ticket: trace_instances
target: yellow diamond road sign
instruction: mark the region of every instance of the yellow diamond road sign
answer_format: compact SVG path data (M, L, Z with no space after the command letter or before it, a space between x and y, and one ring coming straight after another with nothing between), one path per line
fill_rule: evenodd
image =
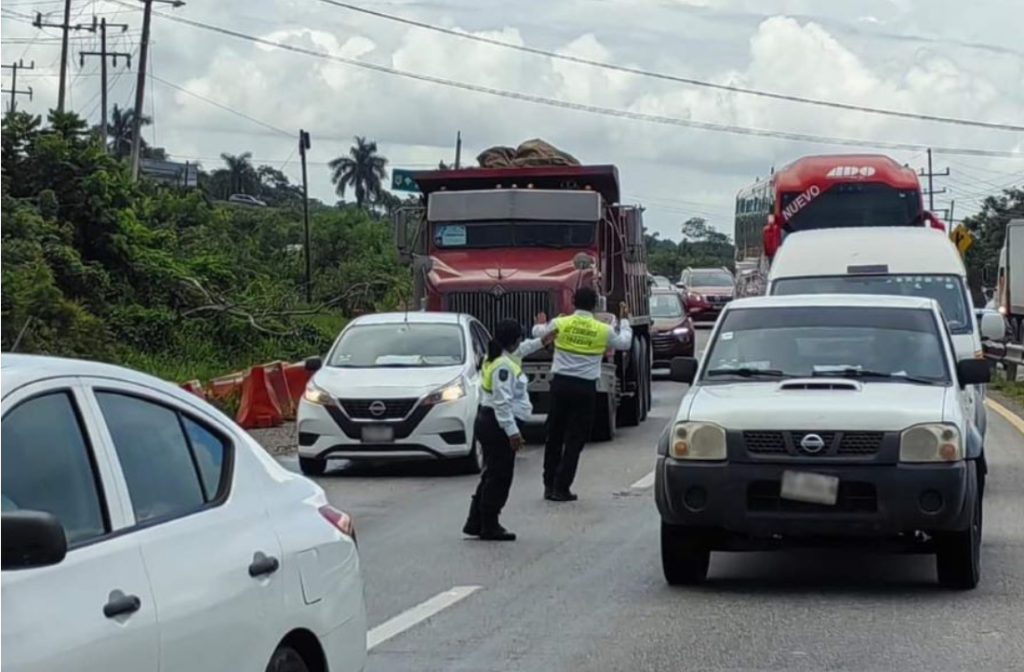
M963 224L959 224L950 232L950 238L961 254L964 254L974 244L974 236Z

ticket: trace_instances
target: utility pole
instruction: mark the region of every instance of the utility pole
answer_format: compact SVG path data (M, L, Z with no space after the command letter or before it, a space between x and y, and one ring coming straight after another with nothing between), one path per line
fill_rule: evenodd
M142 0L144 7L144 12L140 48L135 103L132 120L131 177L133 182L138 180L141 160L141 125L145 100L145 85L147 76L148 58L149 53L153 2L159 2L169 4L176 8L185 5L182 0Z
M10 94L10 100L8 112L12 113L16 111L17 105L17 95L28 95L31 101L33 98L33 90L30 86L25 90L18 90L17 85L17 75L19 70L35 70L35 64L34 60L30 65L25 65L22 59L12 64L0 66L6 70L11 70L12 74L12 79L10 89L3 89L1 93Z
M71 30L81 30L85 27L81 25L70 25L72 0L64 0L64 10L62 23L56 24L43 22L43 13L38 12L33 25L38 29L46 27L58 28L62 30L58 99L57 112L64 112L67 90L67 78L69 47L69 34Z
M946 189L935 190L934 185L934 178L937 177L949 176L951 174L948 166L943 173L935 173L933 169L933 156L932 151L929 147L927 154L928 167L925 173L922 169L919 173L920 177L928 177L928 185L927 194L929 198L929 211L934 211L935 207L935 202L934 195L946 193Z
M454 168L457 170L461 168L462 139L461 135L461 131L457 131L456 151Z
M308 132L300 129L299 140L299 149L301 160L301 165L303 189L304 240L306 298L307 304L312 304L312 292L313 288L312 271L311 244L308 184L307 161L307 152L311 146L310 136Z
M112 63L116 68L118 58L126 58L129 70L131 66L131 55L123 52L107 52L107 31L108 27L120 28L123 33L130 27L126 24L108 24L106 18L102 18L99 22L99 30L101 38L101 48L99 52L80 52L80 61L83 68L86 56L98 56L101 60L101 117L100 134L104 150L108 152L108 57L112 58ZM94 17L93 29L96 30L96 18Z

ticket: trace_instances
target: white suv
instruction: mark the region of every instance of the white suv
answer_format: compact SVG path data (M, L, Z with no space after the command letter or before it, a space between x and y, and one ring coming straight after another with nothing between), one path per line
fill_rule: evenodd
M885 296L809 295L738 300L729 305L718 322L699 368L694 359L673 360L673 380L692 383L673 424L661 439L656 474L656 499L662 519L662 554L665 577L674 584L704 581L711 551L763 550L789 546L859 544L936 553L939 580L949 587L971 589L979 582L984 461L982 439L969 408L969 386L988 382L989 367L983 359L957 360L945 318L933 299Z
M12 672L46 672L54 670L156 672L222 672L226 670L363 670L366 658L366 618L360 564L350 517L330 507L320 486L279 466L237 425L197 397L146 375L104 364L5 354L2 360L2 537L3 665Z

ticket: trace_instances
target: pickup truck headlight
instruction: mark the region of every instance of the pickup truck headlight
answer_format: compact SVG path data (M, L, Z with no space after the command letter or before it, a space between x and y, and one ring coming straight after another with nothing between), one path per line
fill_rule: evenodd
M727 459L726 431L721 427L712 423L694 422L684 422L675 424L670 438L669 453L672 458L683 460L720 461Z
M909 428L902 433L900 443L900 460L904 462L917 463L940 462L954 462L964 459L963 443L960 431L956 426L945 424L923 424Z
M324 406L331 406L334 402L334 397L328 392L311 381L307 386L304 393L303 398L306 402L317 405Z
M466 385L461 378L439 389L427 396L423 403L425 405L434 405L454 401L466 397Z

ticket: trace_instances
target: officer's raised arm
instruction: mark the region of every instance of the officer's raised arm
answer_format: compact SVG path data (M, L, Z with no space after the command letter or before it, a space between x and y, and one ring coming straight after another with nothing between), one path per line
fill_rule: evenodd
M554 321L549 321L546 313L542 312L535 317L535 325L532 330L532 336L536 339L540 339L549 334L555 327Z
M629 320L629 310L627 305L624 301L620 306L620 311L621 319L614 329L609 330L609 346L617 350L629 350L632 346L633 334Z

